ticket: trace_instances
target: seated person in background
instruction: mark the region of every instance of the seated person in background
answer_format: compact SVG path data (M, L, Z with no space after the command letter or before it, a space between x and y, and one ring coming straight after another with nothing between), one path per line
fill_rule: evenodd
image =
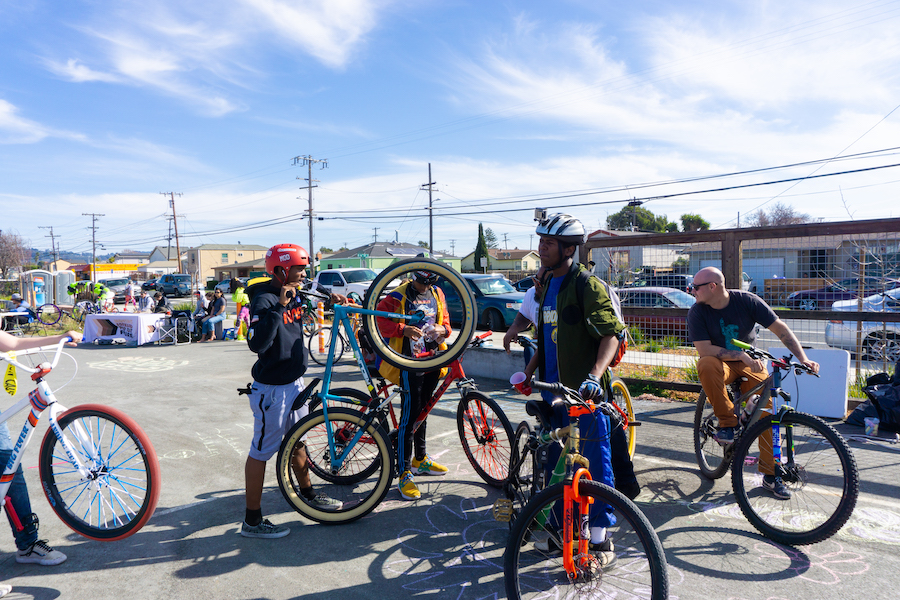
M199 342L215 341L215 325L224 320L225 316L226 301L222 290L216 289L213 293L213 302L208 311L208 315L202 319L202 336Z
M199 330L202 318L206 316L209 304L208 300L201 290L194 291L195 301L195 307L192 314L195 330Z
M22 313L22 316L18 316L8 317L7 320L11 323L15 323L22 325L29 323L33 318L33 313L30 305L18 292L11 295L11 300L13 307L9 312L18 313Z
M137 300L137 312L152 312L154 305L153 301L148 294L147 290L142 290Z
M153 313L169 313L172 309L168 301L168 300L162 292L157 291L154 296L155 304L153 308Z

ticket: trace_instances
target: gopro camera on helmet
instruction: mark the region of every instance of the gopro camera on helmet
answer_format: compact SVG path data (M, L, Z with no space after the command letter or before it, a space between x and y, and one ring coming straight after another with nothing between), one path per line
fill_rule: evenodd
M538 208L534 208L534 221L544 222L547 218L547 213L546 209Z

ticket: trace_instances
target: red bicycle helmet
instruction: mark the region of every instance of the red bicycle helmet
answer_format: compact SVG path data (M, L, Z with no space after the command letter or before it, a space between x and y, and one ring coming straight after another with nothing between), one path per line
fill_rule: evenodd
M267 251L265 264L267 272L277 278L275 271L275 266L281 266L287 272L291 266L297 265L306 266L310 264L308 252L303 248L293 244L279 244L272 247Z

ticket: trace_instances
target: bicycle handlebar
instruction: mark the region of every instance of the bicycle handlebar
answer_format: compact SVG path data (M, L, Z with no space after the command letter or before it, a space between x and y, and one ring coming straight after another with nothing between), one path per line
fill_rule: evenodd
M595 405L593 402L585 400L578 391L564 386L561 382L549 383L533 379L530 384L534 389L547 391L560 396L569 407L578 406L585 407L593 411L595 407L599 409L610 418L613 429L620 427L627 428L629 424L628 418L622 409L615 404L605 399L598 400Z
M805 365L791 360L792 356L790 354L781 358L776 357L767 351L754 347L747 343L737 339L731 339L732 344L741 349L751 357L758 360L765 359L771 360L774 367L785 370L793 370L798 373L806 373L819 377L819 374L813 371Z
M73 341L72 338L67 336L61 340L57 344L39 347L18 351L12 351L17 356L23 356L45 352L51 349L55 349L55 355L52 362L48 368L52 370L56 366L61 355L62 349L65 344ZM36 367L32 367L25 365L10 357L8 352L0 352L0 360L7 362L20 368L29 373L38 373L43 369L42 364Z

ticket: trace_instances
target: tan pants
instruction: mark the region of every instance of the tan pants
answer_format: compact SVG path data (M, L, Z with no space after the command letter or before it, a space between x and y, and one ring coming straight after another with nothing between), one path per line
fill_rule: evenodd
M726 386L743 376L748 380L741 382L741 394L745 393L763 381L768 375L767 371L753 372L741 361L723 361L716 357L707 356L700 358L697 364L698 373L702 387L714 409L720 427L734 427L738 425L738 419L734 411L734 405L729 397ZM771 430L763 433L758 440L760 445L759 470L765 474L774 474L774 467L772 457L772 449ZM771 411L772 405L771 398L765 408Z

